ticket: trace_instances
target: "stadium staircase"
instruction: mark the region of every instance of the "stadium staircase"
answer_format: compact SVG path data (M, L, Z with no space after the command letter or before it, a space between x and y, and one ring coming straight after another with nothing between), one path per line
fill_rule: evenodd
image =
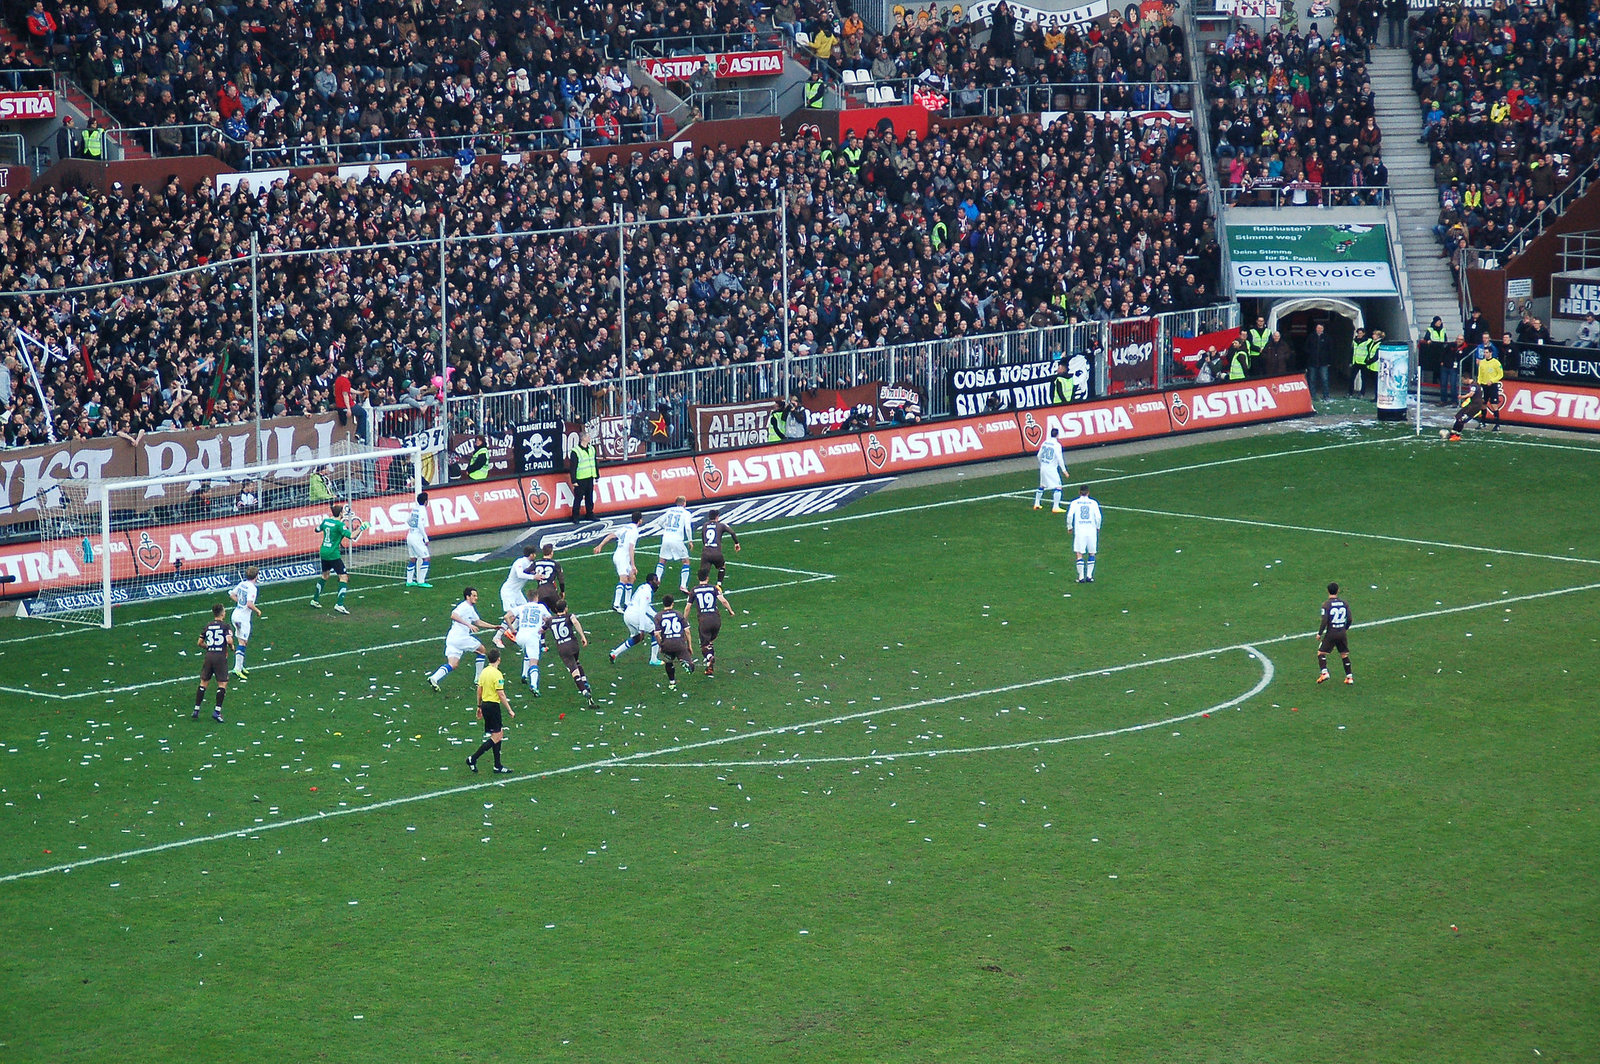
M1374 48L1367 67L1374 91L1378 125L1383 132L1382 155L1388 169L1390 194L1393 200L1416 319L1414 326L1419 336L1437 314L1453 339L1463 328L1458 293L1443 248L1432 231L1438 217L1439 201L1427 147L1416 141L1421 131L1421 110L1411 82L1412 66L1407 50Z
M89 117L97 118L104 128L115 131L121 125L113 116L89 97L69 74L58 72L57 83L62 97L69 108L76 112L79 129L85 128ZM0 41L21 53L29 55L40 69L48 69L52 64L33 48L31 41L22 38L8 25L0 20ZM123 161L151 158L150 152L119 137ZM52 132L46 140L52 155L55 146Z

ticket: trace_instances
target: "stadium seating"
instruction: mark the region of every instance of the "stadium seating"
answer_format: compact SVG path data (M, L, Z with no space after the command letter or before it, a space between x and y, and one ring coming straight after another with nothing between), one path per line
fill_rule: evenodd
M249 271L239 266L253 228L267 250L432 238L443 208L456 235L615 222L613 203L636 204L638 216L677 218L771 207L779 182L790 188L791 348L803 354L1210 304L1219 266L1201 167L1188 130L1068 116L1045 128L1032 116L902 143L869 135L859 172L813 136L673 156L662 149L618 167L583 164L411 172L342 182L328 175L290 181L261 194L178 187L24 193L0 201L0 223L34 235L0 251L0 288L88 284L231 260L230 268L64 297L6 301L0 312L42 346L36 364L58 437L89 436L244 418L251 408ZM336 368L345 363L375 404L419 394L438 362L437 251L426 246L261 261L263 407L268 415L327 409ZM606 378L619 373L615 240L572 236L459 243L450 249L452 388L463 393ZM777 228L749 215L737 220L659 225L633 233L629 265L629 366L645 372L781 357ZM41 441L45 416L20 365L2 378L6 444Z

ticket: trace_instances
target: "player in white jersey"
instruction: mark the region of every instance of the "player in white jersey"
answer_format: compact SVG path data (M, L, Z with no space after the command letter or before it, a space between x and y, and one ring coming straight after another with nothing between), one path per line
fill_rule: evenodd
M630 523L608 533L594 548L594 554L600 555L607 543L615 540L617 545L613 552L613 560L617 576L612 609L616 612L625 613L625 604L633 592L637 578L636 549L643 520L643 511L634 511L630 516Z
M506 615L505 622L515 641L523 653L522 679L530 686L535 697L539 695L539 661L542 648L544 631L551 621L551 612L542 602L534 601L526 603Z
M652 602L653 595L660 584L653 574L633 591L623 616L630 636L610 653L609 658L614 663L620 655L646 637L651 639L651 665L660 665L659 651L654 634L655 611Z
M479 593L472 586L464 589L463 598L451 612L451 626L445 640L445 662L428 677L428 683L436 691L440 690L440 681L457 666L461 657L468 652L474 652L476 656L475 678L482 673L486 662L486 650L476 636L479 631L496 629L496 625L481 620L476 608Z
M664 580L666 564L670 561L680 561L680 591L686 594L689 589L690 559L690 545L693 533L693 517L686 505L686 497L679 495L675 501L675 505L663 514L661 520L662 543L655 574L658 585Z
M252 615L263 616L256 604L258 593L257 577L259 572L255 566L250 566L245 569L244 578L228 593L235 604L230 618L235 638L235 652L234 671L240 680L248 680L245 664L247 646L252 630Z
M501 608L503 614L509 614L528 602L524 591L526 584L535 579L533 568L536 562L537 547L530 545L524 549L524 556L513 563L500 590ZM503 627L494 637L494 644L498 647L504 647L503 636L505 630Z
M1068 506L1066 522L1074 537L1074 548L1079 583L1093 583L1097 550L1098 534L1102 521L1101 509L1097 501L1089 496L1089 488L1083 485L1079 490L1079 497Z
M1058 439L1059 430L1052 429L1049 436L1040 447L1037 453L1039 468L1039 485L1036 491L1033 506L1034 511L1041 509L1044 490L1052 490L1052 513L1062 513L1061 498L1063 480L1070 475L1065 461L1062 447Z
M428 579L431 555L426 527L425 513L428 497L426 491L417 495L416 504L407 515L407 526L406 543L408 556L406 574L406 586L430 588Z

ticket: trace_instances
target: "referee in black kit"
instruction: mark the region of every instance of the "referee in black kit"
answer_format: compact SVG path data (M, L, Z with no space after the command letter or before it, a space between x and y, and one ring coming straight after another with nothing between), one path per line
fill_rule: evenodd
M581 510L586 510L586 517L594 519L594 494L598 471L598 452L587 429L580 432L579 440L569 457L569 475L573 486L574 496L572 517L576 520Z

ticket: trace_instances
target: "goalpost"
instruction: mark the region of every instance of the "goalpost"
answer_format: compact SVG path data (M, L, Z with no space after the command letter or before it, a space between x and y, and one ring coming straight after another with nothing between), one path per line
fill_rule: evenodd
M341 502L346 523L360 534L344 548L345 565L353 573L385 579L403 579L406 565L406 519L424 485L421 446L360 450L338 443L329 454L314 458L146 478L60 481L40 502L41 549L49 556L70 558L78 575L55 579L22 607L25 615L111 628L114 607L200 594L224 596L253 564L262 585L320 577L318 524L330 514L330 503Z

